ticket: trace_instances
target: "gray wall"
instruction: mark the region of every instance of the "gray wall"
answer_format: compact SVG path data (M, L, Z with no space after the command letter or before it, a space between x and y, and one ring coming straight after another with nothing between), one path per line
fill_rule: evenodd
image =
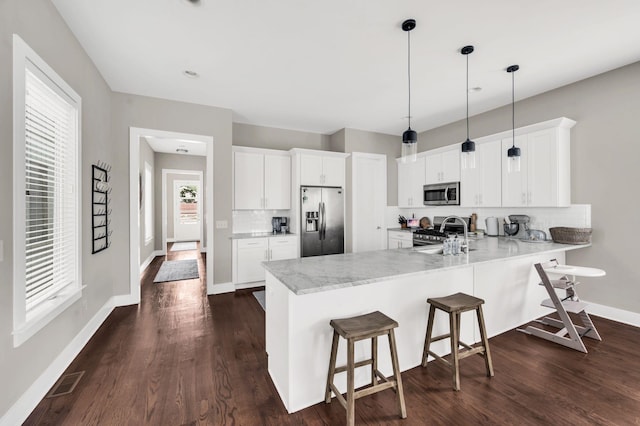
M122 174L124 180L128 180L129 136L129 127L135 127L210 136L214 138L214 210L213 214L214 220L226 220L230 226L226 229L216 229L214 235L214 284L231 282L231 212L232 188L230 184L232 177L231 168L232 114L231 110L114 92L112 99L112 110L113 124L112 137L117 157L121 159L118 172ZM121 206L122 210L127 210L129 205L128 195L128 182L124 182L120 189L122 196L114 201L114 205ZM117 283L116 294L129 294L129 280L126 278ZM156 157L156 170L166 166ZM128 217L123 228L128 232ZM178 167L172 164L170 168Z
M127 156L116 157L111 134L111 91L89 58L85 53L50 1L46 0L1 0L0 5L0 199L5 201L0 207L0 238L4 243L4 259L0 263L0 276L4 277L0 290L0 376L6 385L0 393L0 415L4 414L25 392L109 299L113 293L113 283L119 280L128 283L128 224L122 229L121 220L115 220L121 214L128 216L125 205L113 202L113 247L91 256L91 218L90 214L91 186L91 164L103 161L112 164L115 170L112 178L113 194L128 189L122 186L118 173L128 174L126 167ZM85 286L81 299L68 308L20 347L13 349L12 338L13 317L12 292L13 256L12 248L13 234L12 226L13 207L11 202L13 191L12 149L13 145L12 104L12 33L16 33L48 63L82 98L82 176L82 279ZM120 158L125 167L121 171L115 158Z
M299 131L267 127L238 123L233 123L233 145L261 148L284 150L288 150L292 148L300 148L322 150L329 150L328 146L330 137L328 135Z
M157 234L154 229L154 238L147 244L145 241L145 233L146 229L145 216L145 204L143 198L139 210L139 221L140 225L139 240L140 253L139 262L141 265L153 252L155 248L155 241L161 239L161 235ZM155 175L154 156L154 152L149 145L145 138L141 138L140 145L140 155L139 168L142 178L141 183L144 194L149 189L145 187L145 162L151 165ZM154 189L157 187L154 175ZM154 217L154 225L158 219Z
M201 156L185 155L162 153L155 153L156 168L155 173L156 177L155 205L155 219L157 240L156 245L156 250L162 249L162 179L162 169L171 169L201 171L203 180L202 197L202 213L204 218L206 210L206 197L204 191L204 185L206 181L206 157ZM186 176L184 175L167 174L166 196L167 206L167 238L173 238L173 182L177 176ZM202 247L206 247L206 222L204 228L204 235L202 243ZM190 175L189 179L193 179L197 180L197 176Z
M640 107L640 62L638 62L516 103L516 127L564 116L578 121L571 134L571 159L572 203L592 205L593 247L568 252L566 263L603 268L607 271L607 278L581 280L580 297L588 301L640 313L640 273L636 263L637 252L633 213L640 210L640 200L636 186L640 179L640 169L637 164L640 153L638 118ZM471 139L511 129L511 108L507 106L470 118ZM465 135L464 120L419 134L419 147L420 151L464 141Z

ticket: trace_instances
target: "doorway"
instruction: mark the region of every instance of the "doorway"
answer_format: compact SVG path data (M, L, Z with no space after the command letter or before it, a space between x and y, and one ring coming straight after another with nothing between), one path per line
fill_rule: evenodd
M130 218L129 222L130 276L130 295L120 297L119 305L140 304L140 219L139 215L142 195L140 177L140 148L142 138L170 139L180 141L187 144L192 142L202 145L205 151L202 155L206 157L205 164L205 179L200 178L200 194L205 203L201 202L200 221L202 227L204 223L213 224L214 199L213 192L214 161L213 136L190 134L151 129L131 127L129 137L130 141L129 194L129 204ZM207 294L213 294L214 246L214 226L207 226L205 232L201 231L202 238L207 244L207 254L205 262ZM166 221L162 226L164 235L161 253L166 251ZM161 192L166 193L166 188Z
M205 236L209 229L204 226L206 218L203 221L203 205L208 202L206 194L202 193L203 185L203 175L202 171L181 169L162 169L162 246L166 255L167 242L192 241L200 241L200 246L202 251L208 250L208 240ZM179 207L176 203L180 200L180 188L176 188L182 184L196 187L196 214L198 215L197 226L194 222L196 217L187 215L183 219L184 223L180 224L176 227L176 221L180 219ZM184 203L192 205L186 207L186 210L193 210L193 203ZM186 230L187 234L179 232ZM185 193L188 199L191 196ZM176 235L176 229L180 234ZM205 248L205 240L207 243Z
M174 240L178 242L185 241L200 241L201 219L200 184L198 181L186 181L174 180L173 197L173 228Z
M385 222L387 199L387 160L386 155L354 152L351 156L352 204L351 208L352 214L352 252L358 252L386 249L386 235Z

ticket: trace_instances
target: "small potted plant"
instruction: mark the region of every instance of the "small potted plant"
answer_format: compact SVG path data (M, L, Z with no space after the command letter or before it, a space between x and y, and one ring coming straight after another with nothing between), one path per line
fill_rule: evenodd
M407 228L407 220L404 216L400 215L398 218L398 223L400 224L401 228Z

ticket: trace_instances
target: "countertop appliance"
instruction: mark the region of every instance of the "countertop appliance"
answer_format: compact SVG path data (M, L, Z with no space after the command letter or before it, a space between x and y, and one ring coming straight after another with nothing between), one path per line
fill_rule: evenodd
M344 253L344 195L341 187L325 187L301 186L301 257L315 256Z
M460 182L451 182L449 183L431 184L423 186L423 205L460 205Z
M288 230L288 217L272 217L272 232L275 233L286 233Z
M528 225L530 221L530 217L527 215L509 215L508 217L511 223L517 225L517 230L516 234L511 236L511 238L527 240L530 238L528 233L529 229Z
M489 217L485 219L486 227L486 231L488 236L498 236L498 228L499 230L498 223L498 218L496 217Z

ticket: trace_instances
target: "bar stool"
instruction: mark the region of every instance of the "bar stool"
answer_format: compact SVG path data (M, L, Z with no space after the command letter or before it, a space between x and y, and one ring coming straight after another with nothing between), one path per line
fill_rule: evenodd
M340 403L347 411L347 425L355 425L355 400L362 397L390 388L394 389L397 395L397 401L401 418L406 418L406 410L403 392L403 388L397 355L397 351L394 333L394 328L398 327L398 323L380 312L376 311L371 313L349 318L331 320L330 325L334 330L325 396L325 402L330 404L332 391ZM394 377L390 378L385 377L377 368L377 338L384 335L388 335ZM371 384L359 390L354 389L354 369L371 364ZM371 359L354 362L354 342L371 338ZM347 341L347 366L336 367L336 357L340 335ZM335 373L347 371L347 386L346 399L337 389L333 381Z
M484 300L462 293L457 293L446 297L436 298L430 298L426 301L430 306L422 363L423 368L427 366L428 355L432 356L437 360L441 361L451 368L453 375L453 387L456 391L460 390L459 365L460 360L470 355L477 354L484 357L488 377L493 377L494 373L481 305L484 304ZM481 345L474 347L460 341L460 317L462 312L476 310L481 338ZM449 314L450 333L438 336L432 337L435 309L439 309ZM429 350L431 342L451 338L451 361L446 360ZM466 348L460 351L459 346Z

